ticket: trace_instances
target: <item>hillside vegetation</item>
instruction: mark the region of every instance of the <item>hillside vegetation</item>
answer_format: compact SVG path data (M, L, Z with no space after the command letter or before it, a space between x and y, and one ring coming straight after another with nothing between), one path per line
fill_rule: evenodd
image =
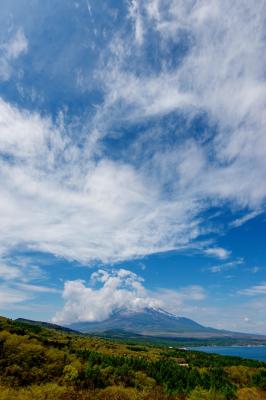
M26 323L11 320L1 317L0 322L0 400L110 400L168 400L181 399L195 400L199 399L214 400L247 400L266 399L266 363L234 357L227 357L159 346L117 342L110 340L83 336Z

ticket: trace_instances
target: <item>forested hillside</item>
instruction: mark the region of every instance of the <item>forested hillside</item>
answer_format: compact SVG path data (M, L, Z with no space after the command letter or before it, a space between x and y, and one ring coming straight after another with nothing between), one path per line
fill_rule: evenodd
M92 337L80 336L70 333L1 318L0 323L0 400L93 400L161 400L188 399L225 400L266 399L266 363L233 357L227 357L184 350L125 342L124 343Z

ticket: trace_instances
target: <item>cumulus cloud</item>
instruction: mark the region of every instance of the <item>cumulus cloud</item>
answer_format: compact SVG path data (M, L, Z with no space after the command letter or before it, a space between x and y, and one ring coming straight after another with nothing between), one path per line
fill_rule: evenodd
M84 281L78 280L65 282L63 297L65 303L63 307L53 318L53 322L63 324L80 321L97 321L106 319L115 311L119 309L139 311L146 307L153 307L162 309L179 316L186 316L205 325L221 329L265 334L266 321L265 316L265 298L266 289L264 283L246 289L238 292L239 300L236 304L221 305L214 294L198 285L192 285L180 288L176 290L160 288L153 290L148 290L143 279L130 271L123 269L111 271L105 270L99 270L92 274L90 281L87 285ZM252 297L252 301L246 301L247 296Z
M123 269L108 271L101 269L91 275L90 285L88 287L84 281L78 280L65 282L63 294L63 298L65 302L63 309L54 316L53 321L59 323L69 323L79 321L100 321L109 317L114 311L122 309L133 311L140 311L147 307L158 308L162 308L176 314L184 312L188 309L183 306L190 307L193 302L198 302L205 299L206 294L202 287L195 285L182 288L178 291L161 289L155 291L151 291L145 288L143 278L129 270Z
M152 290L146 288L143 278L126 269L112 270L99 269L91 275L89 283L80 280L66 281L62 295L64 302L63 308L57 312L52 320L56 323L65 324L80 321L99 321L108 318L115 311L120 309L134 311L140 311L146 307L160 308L178 316L185 316L193 319L206 326L210 326L221 329L265 334L266 321L265 316L265 284L262 283L237 293L239 298L237 303L226 305L220 303L210 289L206 290L200 285L191 285L174 290L172 289L159 288ZM252 297L251 301L246 301L247 296Z
M53 321L60 323L65 323L77 321L88 321L103 320L109 317L114 310L125 308L131 310L140 310L146 307L150 307L159 306L161 302L150 296L142 284L143 279L128 270L120 269L119 270L110 272L100 270L92 275L91 279L93 284L101 284L100 288L94 287L87 287L84 282L79 280L73 281L66 281L63 294L65 302L64 308L56 314Z

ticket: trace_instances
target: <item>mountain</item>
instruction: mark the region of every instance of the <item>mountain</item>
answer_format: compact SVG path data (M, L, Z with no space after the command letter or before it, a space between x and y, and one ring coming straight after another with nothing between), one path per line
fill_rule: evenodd
M69 333L78 334L81 332L73 330L69 327L66 327L51 323L40 321L36 321L28 319L20 318L19 318L15 320L17 322L27 324L40 326L46 328L64 332L65 333Z
M95 322L86 321L73 323L67 327L83 333L98 334L108 334L110 335L115 332L136 334L138 335L169 338L186 338L184 337L205 339L214 338L234 338L239 339L244 338L262 339L263 337L259 335L252 335L220 330L204 326L190 319L183 317L179 317L173 314L167 312L161 309L147 308L140 311L136 311L120 310L115 312L106 320Z
M99 333L107 331L115 331L119 330L128 332L132 332L143 335L148 335L159 336L190 332L204 332L208 329L190 319L182 317L178 317L163 310L150 308L146 308L140 311L136 311L120 310L113 313L108 319L97 322L91 322L87 321L74 323L69 326L72 329L88 333Z

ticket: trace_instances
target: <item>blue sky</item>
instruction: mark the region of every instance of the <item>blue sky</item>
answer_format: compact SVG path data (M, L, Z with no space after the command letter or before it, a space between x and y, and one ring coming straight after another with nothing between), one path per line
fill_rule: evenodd
M79 320L103 320L119 306L137 310L147 306L160 307L176 314L192 318L203 324L215 327L250 332L266 333L266 221L265 48L264 1L258 0L255 9L249 1L193 0L105 0L50 0L43 2L35 0L3 1L1 5L0 25L0 313L5 316L49 320L63 324Z

